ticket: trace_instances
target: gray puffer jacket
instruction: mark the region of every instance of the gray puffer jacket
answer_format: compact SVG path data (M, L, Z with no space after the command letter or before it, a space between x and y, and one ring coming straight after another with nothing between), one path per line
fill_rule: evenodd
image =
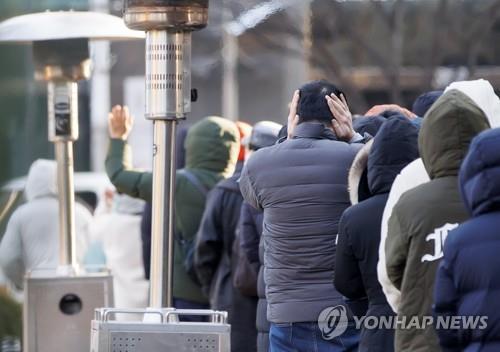
M321 124L308 122L297 125L292 139L255 153L246 164L240 180L240 188L246 201L256 208L264 210L264 276L268 306L268 320L273 323L310 322L317 321L320 312L325 308L343 303L342 297L333 286L331 280L334 273L335 251L335 240L338 230L339 220L343 212L350 205L347 187L348 172L354 158L361 145L344 143L337 140L333 132Z

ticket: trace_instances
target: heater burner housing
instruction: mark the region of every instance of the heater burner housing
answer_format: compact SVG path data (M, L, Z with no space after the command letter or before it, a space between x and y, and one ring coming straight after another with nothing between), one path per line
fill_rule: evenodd
M198 30L203 28L207 25L208 19L208 0L125 0L124 20L128 27L132 29L148 31L153 30L170 29L178 31L183 31Z

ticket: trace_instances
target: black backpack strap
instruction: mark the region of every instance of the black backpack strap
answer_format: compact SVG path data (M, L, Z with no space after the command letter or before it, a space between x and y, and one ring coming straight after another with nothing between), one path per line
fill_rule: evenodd
M193 173L186 169L180 169L182 170L178 170L178 174L185 176L188 181L202 194L205 196L209 193L209 189L201 182L199 180Z

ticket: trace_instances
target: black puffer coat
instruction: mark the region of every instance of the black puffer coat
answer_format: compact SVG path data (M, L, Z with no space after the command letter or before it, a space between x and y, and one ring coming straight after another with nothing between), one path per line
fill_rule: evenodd
M258 273L257 289L258 297L256 316L256 326L258 334L257 339L257 352L268 352L269 348L269 333L270 325L267 319L267 303L265 295L265 287L263 273L263 245L261 241L263 226L263 212L252 207L248 203L244 202L241 209L240 223L239 227L240 241L240 252L245 255L249 263Z
M382 126L372 143L366 145L357 156L350 174L351 178L366 171L369 191L370 195L368 199L359 198L360 203L353 205L344 212L340 224L336 257L335 276L334 284L338 291L351 300L360 300L367 297L369 306L365 316L390 316L394 314L387 302L377 278L377 270L378 254L382 216L392 183L400 171L409 163L418 157L418 131L406 117L396 116L388 119ZM394 350L394 333L392 329L363 330L361 336L359 351L382 352L389 352ZM359 190L350 181L350 189L351 195ZM366 160L363 166L360 160Z
M231 341L231 350L237 352L254 352L256 347L255 310L255 298L246 297L233 288L232 281L234 262L232 252L233 244L240 215L240 209L243 201L237 181L240 175L235 175L218 183L208 196L205 211L196 237L195 248L195 268L204 292L209 298L211 309L229 311L229 320L232 326Z

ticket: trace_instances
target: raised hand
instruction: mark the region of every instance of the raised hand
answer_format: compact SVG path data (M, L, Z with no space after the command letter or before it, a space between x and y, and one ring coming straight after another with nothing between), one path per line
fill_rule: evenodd
M116 139L126 140L131 132L133 125L133 118L130 114L127 106L116 105L108 115L108 122L109 134L111 138Z

